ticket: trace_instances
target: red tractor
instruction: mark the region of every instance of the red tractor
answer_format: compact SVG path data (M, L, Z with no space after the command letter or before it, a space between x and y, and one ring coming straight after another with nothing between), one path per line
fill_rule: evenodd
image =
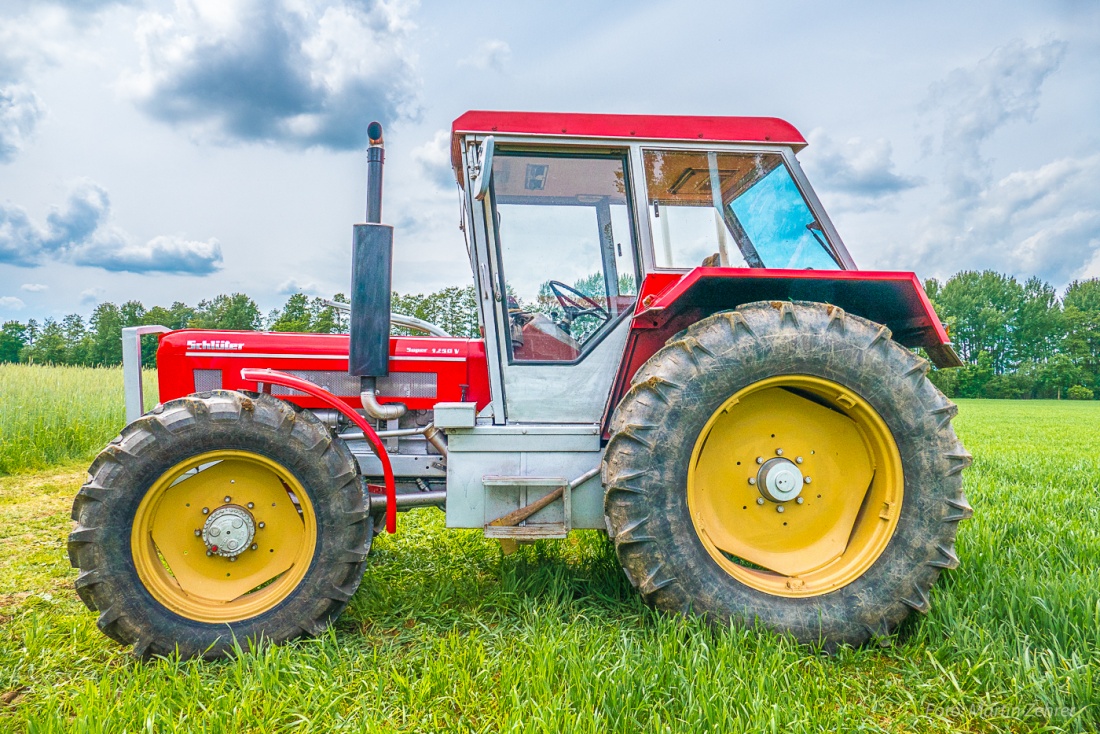
M929 590L943 569L954 569L956 525L971 514L960 475L970 460L950 425L956 409L926 377L930 365L957 366L960 362L914 273L858 271L795 158L806 141L791 125L778 119L483 112L464 113L453 124L452 161L465 201L464 225L483 338L453 338L435 326L390 313L392 228L381 224L382 130L369 125L367 224L355 225L349 336L184 330L162 334L157 354L160 403L146 414L141 406L139 329L125 334L128 425L96 458L75 501L69 550L82 600L99 614L98 627L139 655L223 656L237 639L282 641L321 630L339 615L360 584L375 532L395 532L397 512L422 505L443 508L449 528L477 528L509 548L585 528L606 530L630 582L659 609L766 627L812 644L859 644L888 635L912 610L929 611ZM391 323L422 331L424 336L391 336Z

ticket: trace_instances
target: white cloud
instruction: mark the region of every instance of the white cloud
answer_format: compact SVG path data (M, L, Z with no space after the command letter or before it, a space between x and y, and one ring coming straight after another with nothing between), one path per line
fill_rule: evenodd
M0 309L16 311L21 310L27 305L19 298L11 296L4 296L0 298Z
M1067 158L1054 161L1035 169L1015 171L987 186L976 196L967 198L964 205L942 207L925 232L920 246L953 269L992 267L1015 274L1036 275L1060 285L1076 277L1087 277L1088 264L1100 255L1100 202L1094 193L1100 189L1100 155L1095 154L1085 159Z
M870 141L852 138L842 143L835 142L820 128L812 130L808 137L809 147L803 156L803 160L822 190L831 189L854 196L876 199L919 186L924 182L920 177L902 175L895 172L891 146L888 140L881 138Z
M943 155L952 196L972 196L978 193L989 174L988 165L981 155L981 144L999 129L1010 122L1031 120L1039 107L1041 87L1048 76L1056 71L1065 55L1068 44L1057 39L1031 47L1019 39L999 48L969 68L956 69L932 87L925 107L941 121L940 150Z
M1034 47L1014 40L967 69L957 69L932 88L929 111L943 125L938 144L943 158L945 197L927 216L916 246L921 260L936 262L940 271L990 267L1020 275L1036 275L1060 285L1083 275L1100 250L1100 203L1095 192L1100 189L1100 155L1055 160L1035 168L1019 170L995 178L990 162L983 157L982 144L1007 123L1031 120L1039 108L1043 83L1059 67L1067 45L1055 40Z
M49 286L44 284L30 283L26 283L21 285L20 289L27 292L42 292L48 290Z
M300 292L310 294L316 293L317 285L313 282L300 283L297 279L292 278L285 281L278 286L277 293L284 295L291 295Z
M75 183L63 208L55 208L48 214L45 227L34 224L23 208L14 205L0 206L0 263L29 267L38 265L48 259L101 268L110 271L125 271L141 273L157 272L181 274L204 275L220 270L222 259L220 245L216 240L194 241L172 236L158 236L143 244L137 243L125 232L109 224L110 204L107 192L95 182L84 180Z
M179 274L203 275L219 270L222 258L220 245L217 240L195 241L173 236L157 236L142 244L131 241L126 235L115 230L108 230L73 250L73 261L77 264L97 267L112 271L124 271L140 273L157 272Z
M173 14L145 13L139 20L137 33L142 55L141 71L125 80L140 108L157 120L186 128L200 138L221 142L269 142L293 149L318 146L342 151L364 146L366 121L378 119L385 123L416 112L415 60L405 41L412 26L407 17L414 3L401 0L350 2L335 0L239 0L233 3L198 0L177 0Z
M473 54L460 60L460 65L468 66L482 70L491 69L502 71L507 65L511 58L511 48L504 40L492 39L481 43Z
M100 287L91 287L80 291L80 300L82 304L89 305L93 305L97 303L105 293L104 289Z
M411 152L412 157L426 177L438 186L448 189L452 188L456 185L451 160L451 133L447 130L438 130L431 140L415 148Z
M45 115L45 106L36 94L23 84L11 84L0 87L0 163L10 162L26 147L40 121Z

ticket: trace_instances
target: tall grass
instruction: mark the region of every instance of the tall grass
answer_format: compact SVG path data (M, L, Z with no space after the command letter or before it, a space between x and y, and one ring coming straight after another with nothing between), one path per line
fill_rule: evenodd
M90 459L123 427L125 420L122 371L120 367L106 368L64 367L18 364L0 364L0 476L45 468L59 463ZM143 377L147 406L155 405L157 398L155 370L147 370Z
M596 531L575 534L565 541L543 541L508 557L477 531L446 530L441 512L426 509L400 516L398 535L378 538L361 588L334 629L317 639L243 652L234 660L212 663L169 659L140 664L95 629L95 616L76 599L64 547L71 499L81 481L81 467L0 478L0 702L0 731L313 732L347 731L730 732L901 732L1098 731L1100 719L1100 403L961 401L957 430L977 459L964 478L977 515L959 530L960 569L946 572L932 592L932 612L907 623L889 648L845 649L829 658L775 636L734 629L711 630L697 620L663 616L646 608L628 584L606 539Z

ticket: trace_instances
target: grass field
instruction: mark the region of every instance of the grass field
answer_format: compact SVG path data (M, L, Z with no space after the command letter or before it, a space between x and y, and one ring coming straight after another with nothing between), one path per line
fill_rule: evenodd
M35 469L43 469L65 462L90 460L125 422L122 368L57 367L19 364L0 364L0 476ZM156 372L148 369L143 376L147 406L156 403Z
M905 625L893 647L850 650L824 657L779 638L733 629L711 630L695 621L665 617L645 609L627 583L605 539L591 531L562 542L544 542L507 557L476 531L445 531L441 512L426 509L400 517L398 536L379 539L361 589L335 628L322 638L243 653L230 662L208 663L165 660L141 664L96 630L94 617L75 597L65 549L70 503L83 478L83 463L0 478L0 731L185 732L324 731L776 731L1097 731L1100 719L1100 403L971 401L963 403L955 426L976 459L965 480L976 515L959 532L960 569L947 573L934 590L932 613ZM1 397L3 443L45 444L12 432L51 423L8 421L8 397ZM68 456L82 455L75 441Z

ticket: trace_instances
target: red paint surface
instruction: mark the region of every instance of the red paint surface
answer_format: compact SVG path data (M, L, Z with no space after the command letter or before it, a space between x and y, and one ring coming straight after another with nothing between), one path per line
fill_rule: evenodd
M627 140L708 141L790 145L797 150L806 146L806 141L794 126L782 119L766 117L740 117L553 113L498 111L468 111L453 122L452 129L452 165L459 170L461 166L460 137L466 133L535 135L580 138L610 138Z
M950 344L949 338L915 274L910 272L844 271L731 268L700 268L685 273L655 273L647 276L643 282L627 342L604 416L605 436L612 411L629 388L631 379L638 369L674 335L688 326L714 313L756 301L804 300L836 305L848 312L885 325L892 330L894 340L905 346L931 349Z
M282 371L311 370L347 372L348 335L336 335L205 330L181 330L165 334L160 340L157 357L160 400L165 401L195 393L193 370L222 370L222 388L230 390L256 390L256 384L240 377L243 368L270 368ZM480 339L403 337L392 337L390 341L390 373L433 373L437 375L437 393L435 398L378 397L380 403L404 402L410 410L430 409L438 402L476 402L479 410L489 403L490 397L484 342ZM325 408L324 402L310 395L292 395L283 398L305 408ZM362 407L358 395L338 398L352 408ZM204 341L209 348L199 348Z

